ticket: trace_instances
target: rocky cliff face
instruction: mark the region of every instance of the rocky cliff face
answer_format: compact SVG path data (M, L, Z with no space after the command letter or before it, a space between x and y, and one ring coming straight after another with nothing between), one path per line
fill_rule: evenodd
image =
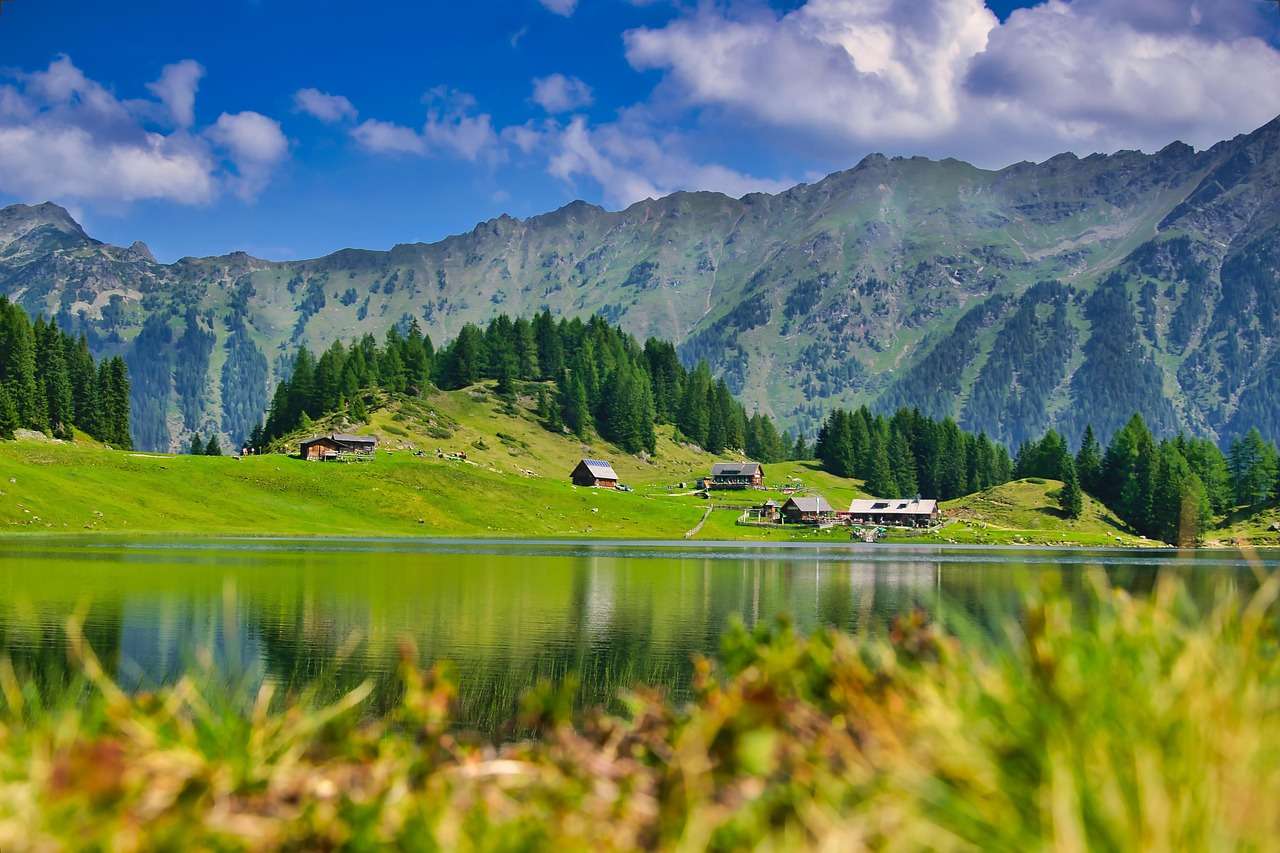
M637 335L674 339L687 359L707 358L744 398L793 427L809 430L835 404L913 405L1014 444L1053 425L1075 438L1089 422L1106 435L1137 409L1164 432L1185 428L1226 439L1254 425L1280 439L1280 125L1279 121L1201 153L1176 143L1155 154L1067 155L990 172L953 160L867 158L854 168L773 196L682 193L612 213L580 201L528 221L502 217L435 244L402 245L387 251L346 250L315 260L272 264L240 254L159 265L141 243L125 249L94 242L63 209L50 204L0 209L0 293L88 335L97 355L124 352L132 367L137 444L149 448L178 447L196 430L237 440L256 422L279 370L297 344L316 346L416 318L437 341L499 312L603 313Z

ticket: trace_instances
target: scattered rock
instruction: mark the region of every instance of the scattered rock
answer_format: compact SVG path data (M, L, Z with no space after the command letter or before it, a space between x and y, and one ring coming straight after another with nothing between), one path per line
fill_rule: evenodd
M1280 532L1280 522L1275 522L1270 525L1268 529L1273 532Z
M419 518L416 522L420 525L425 525L425 519L421 518Z
M62 440L53 438L41 432L27 429L15 429L14 434L15 440L32 441L36 441L46 443L53 443L60 444L64 443Z

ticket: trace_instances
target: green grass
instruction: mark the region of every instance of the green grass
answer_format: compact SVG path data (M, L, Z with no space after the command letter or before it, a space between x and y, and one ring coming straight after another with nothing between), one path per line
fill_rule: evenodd
M525 693L517 720L528 739L500 744L455 729L456 681L445 663L426 673L405 662L395 703L375 712L370 681L333 700L313 694L281 698L267 685L255 697L227 689L197 667L176 685L153 694L125 695L104 674L74 619L66 626L80 683L51 703L0 660L0 850L163 849L668 850L1276 850L1280 836L1280 654L1279 576L1272 575L1244 597L1224 584L1209 612L1198 610L1180 582L1163 577L1150 595L1137 599L1108 588L1100 575L1077 597L1046 588L1031 592L997 638L984 638L960 621L944 629L916 613L903 614L887 632L795 634L786 624L728 631L718 661L698 661L694 701L677 707L652 688L626 695L620 713L573 714L572 679Z
M655 455L630 455L596 438L587 441L547 431L533 415L533 388L514 405L500 401L488 384L460 391L383 401L366 425L351 424L336 416L312 426L313 434L336 430L376 434L382 439L376 461L351 465L313 464L280 454L234 459L110 451L82 437L78 442L0 442L0 532L222 535L448 536L679 539L701 522L708 506L716 507L694 538L704 540L846 541L847 529L819 531L798 527L766 529L735 525L743 510L767 500L786 501L782 487L825 496L837 510L863 494L858 481L832 476L810 460L766 465L768 490L716 491L707 499L689 493L717 458L675 439L671 426L661 427ZM937 532L921 535L890 532L894 542L1100 546L1160 544L1134 535L1100 503L1088 497L1080 520L1065 519L1056 504L1057 481L1022 480L943 504L947 523ZM1279 544L1280 509L1234 517L1204 537L1210 545ZM567 477L580 457L608 458L633 493L575 488ZM466 462L437 456L466 452Z
M1086 495L1083 516L1075 520L1066 518L1058 506L1056 497L1063 484L1058 481L1031 478L1006 484L942 504L946 523L937 533L925 536L895 537L895 541L942 542L997 545L1024 544L1090 546L1154 546L1162 544L1133 535L1119 519L1097 500Z
M374 462L347 465L307 463L278 453L241 459L111 451L89 442L0 442L0 530L12 532L213 535L325 535L681 538L701 520L708 502L675 487L706 474L715 458L692 446L674 442L670 426L661 428L657 453L651 458L627 454L598 440L585 442L546 431L531 415L532 398L524 398L512 411L485 386L395 401L376 411L367 427L347 424L336 418L313 425L315 433L344 428L381 436L381 447ZM838 505L856 494L854 483L822 472L812 463L786 463L768 468L771 480L791 482L796 476ZM582 456L609 458L632 493L577 488L567 475ZM717 509L715 522L697 538L754 538L754 531L732 525L737 512ZM750 505L780 492L715 492L715 504ZM452 454L465 450L467 462L437 458L437 450Z

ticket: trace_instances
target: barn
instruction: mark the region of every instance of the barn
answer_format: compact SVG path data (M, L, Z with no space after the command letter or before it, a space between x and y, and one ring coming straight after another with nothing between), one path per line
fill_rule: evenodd
M374 455L377 445L377 437L340 434L330 434L309 439L300 444L300 457L308 461L342 461L371 459Z
M781 513L787 523L814 524L835 520L836 515L832 507L824 497L819 495L806 497L792 497L781 507Z
M606 460L582 459L571 473L571 480L575 485L587 487L607 488L612 489L617 488L619 479L611 464Z

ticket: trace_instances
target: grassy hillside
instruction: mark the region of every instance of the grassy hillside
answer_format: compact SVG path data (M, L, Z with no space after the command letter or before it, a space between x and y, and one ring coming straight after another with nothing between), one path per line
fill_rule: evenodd
M91 444L26 441L0 443L0 527L9 531L173 533L208 535L277 534L499 536L679 538L699 524L711 503L691 493L694 479L707 472L714 458L696 448L674 442L670 426L661 429L657 452L652 458L627 455L602 442L585 442L546 431L533 416L529 397L509 407L483 385L457 392L438 392L422 400L404 398L388 402L361 428L336 418L313 425L314 432L347 429L379 435L382 447L373 463L323 466L276 454L248 458L185 456L112 451ZM854 483L819 471L813 463L786 463L768 468L770 480L778 484L798 479L840 506L857 494ZM763 501L767 495L751 492L715 496L715 509L697 538L749 538L754 531L733 525L742 505ZM577 488L568 482L569 472L582 456L609 458L632 493ZM465 451L467 461L439 457Z
M848 530L744 528L734 524L743 509L769 498L784 502L783 487L824 495L837 509L863 494L859 482L827 474L814 462L786 462L766 466L770 491L716 492L709 501L694 492L694 483L716 459L694 446L676 442L671 427L660 428L657 452L653 457L628 455L598 439L586 442L545 430L534 416L532 395L510 404L499 399L489 384L459 391L434 393L425 398L383 399L366 425L351 424L338 415L312 425L311 432L352 431L380 436L380 449L374 462L346 465L306 463L282 452L245 459L110 451L83 437L75 443L30 440L0 443L0 530L9 532L222 535L449 536L680 539L693 530L698 540L848 541ZM1029 479L1006 484L944 504L945 526L930 535L889 535L895 542L1109 546L1151 546L1160 544L1134 535L1104 505L1088 497L1080 520L1065 519L1056 504L1060 482ZM1229 520L1204 538L1209 545L1280 545L1280 508ZM631 493L573 487L567 475L583 456L610 459ZM300 433L281 447L295 452Z
M1008 483L946 503L942 507L948 522L937 535L928 540L980 544L1010 544L1019 543L1099 546L1118 545L1156 545L1161 544L1132 534L1122 522L1100 502L1086 495L1084 513L1079 520L1067 519L1058 507L1057 493L1063 487L1060 481L1033 478Z

